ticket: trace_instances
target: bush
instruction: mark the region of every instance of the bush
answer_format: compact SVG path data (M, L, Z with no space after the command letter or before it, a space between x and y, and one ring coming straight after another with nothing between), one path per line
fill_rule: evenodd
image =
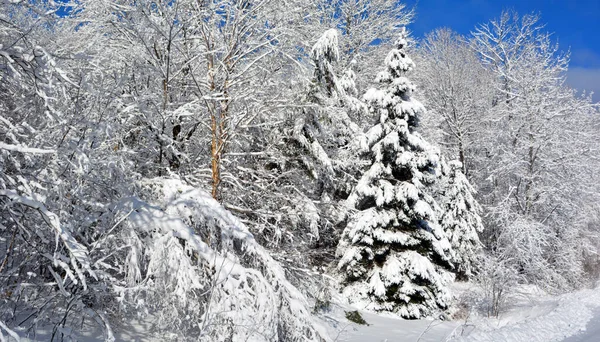
M331 303L328 299L322 300L318 298L317 298L313 309L313 313L316 314L320 312L326 312L330 311L331 305Z
M369 325L363 318L361 314L356 310L354 311L345 311L346 315L345 315L348 320L361 325Z
M498 317L501 312L505 310L508 303L508 295L511 289L518 284L521 277L515 269L506 261L494 256L489 256L484 258L480 272L477 277L478 282L482 285L484 292L484 308L488 317Z

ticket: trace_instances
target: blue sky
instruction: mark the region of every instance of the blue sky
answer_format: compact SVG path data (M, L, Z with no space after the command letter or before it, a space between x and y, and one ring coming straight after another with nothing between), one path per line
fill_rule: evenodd
M421 37L426 33L438 27L448 27L461 34L467 35L477 24L487 22L491 19L498 17L503 9L514 9L520 14L535 12L540 13L542 22L546 24L546 31L553 33L554 38L558 40L560 48L571 51L571 61L568 82L576 88L595 91L594 100L600 101L600 0L502 0L498 1L490 0L404 0L409 7L416 6L417 15L413 24L408 27L416 37Z

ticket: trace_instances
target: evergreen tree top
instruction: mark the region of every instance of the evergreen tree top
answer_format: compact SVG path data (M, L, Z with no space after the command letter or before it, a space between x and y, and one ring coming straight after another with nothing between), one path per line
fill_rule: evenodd
M364 96L364 100L369 106L371 111L379 115L381 124L385 122L389 119L398 119L406 121L407 127L411 132L418 125L419 117L425 110L422 104L411 97L416 88L414 84L405 75L414 69L414 63L403 49L407 44L407 34L406 30L402 30L400 35L396 42L395 47L389 53L384 62L386 68L377 75L376 81L384 85L381 89L370 88ZM399 122L395 124L403 125Z
M403 77L409 72L414 69L415 65L411 58L407 56L404 50L408 44L407 39L408 34L404 28L395 43L395 47L388 54L384 62L387 69L378 74L377 81L383 83L391 83L395 79Z

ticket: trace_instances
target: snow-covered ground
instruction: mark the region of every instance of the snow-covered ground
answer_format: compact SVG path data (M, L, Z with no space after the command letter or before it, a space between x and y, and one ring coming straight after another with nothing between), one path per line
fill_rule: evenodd
M436 320L406 320L378 315L365 312L360 313L368 325L361 325L350 322L341 315L336 319L331 316L327 316L332 327L331 336L334 341L345 342L381 342L408 341L431 342L447 341L453 335L455 330L460 326L460 323L454 322L447 322Z
M564 340L563 342L596 342L600 340L600 309L595 309L593 318L587 323L585 330Z
M343 312L354 308L346 307L338 307L323 316L330 328L332 337L335 341L346 342L392 342L415 341L496 342L506 341L547 342L551 341L582 342L600 341L600 287L593 289L587 289L558 296L545 295L530 288L523 288L515 298L516 302L497 319L477 316L461 321L421 320L408 321L365 312L361 312L368 326L355 324L345 319Z
M586 329L586 325L594 318L594 314L600 307L600 288L587 289L554 297L550 296L532 297L529 303L520 303L496 319L482 319L471 322L473 329L467 334L457 337L456 341L525 341L529 342L538 341L561 341L570 336L577 334ZM600 341L599 335L594 341Z
M340 342L459 342L517 342L521 341L530 342L540 341L589 342L600 341L600 286L558 296L545 295L528 288L521 289L516 303L498 318L476 317L461 321L423 320L403 320L389 316L370 313L359 310L367 325L361 325L348 321L345 317L345 312L358 309L348 305L332 304L331 310L319 315L322 324L326 326L333 341ZM115 328L116 341L162 341L168 336L158 336L152 330L152 324L133 320ZM100 341L104 339L100 332L89 332L83 335L71 336L80 341ZM38 331L36 338L21 338L21 341L47 341L51 335L51 331ZM15 330L22 337L26 337L26 332ZM339 303L340 297L333 300Z

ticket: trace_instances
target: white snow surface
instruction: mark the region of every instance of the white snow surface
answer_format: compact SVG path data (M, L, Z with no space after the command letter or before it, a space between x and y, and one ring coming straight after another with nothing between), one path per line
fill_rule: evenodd
M600 335L596 336L586 334L586 329L592 334L599 333L593 323L600 323L600 286L558 296L551 296L536 294L530 290L520 296L520 303L501 315L499 319L479 318L457 321L443 321L438 319L406 320L387 315L381 315L364 311L359 307L340 304L333 304L330 311L318 315L322 325L326 326L330 337L336 342L442 342L482 342L486 341L503 342L567 341L572 342L600 340ZM162 341L167 336L157 336L151 333L151 322L133 319L115 330L116 341ZM368 325L361 325L348 321L345 317L345 311L358 310ZM90 332L79 337L79 341L103 341L100 332ZM22 341L43 341L49 338L50 332L39 331L37 340L20 337ZM16 341L4 330L0 324L0 331L8 341ZM22 336L23 332L18 330L14 331Z
M487 342L545 342L566 340L570 342L589 341L600 341L600 330L596 329L594 323L600 323L600 287L582 290L557 296L549 296L529 287L521 287L514 295L515 304L497 318L477 317L464 320L404 320L388 315L380 315L362 310L358 305L350 306L340 305L321 317L329 326L331 337L340 342L402 342L406 341ZM358 310L369 326L361 325L348 321L344 316L346 311Z
M460 323L450 322L445 322L438 320L405 320L398 318L384 316L366 312L361 312L361 315L369 325L361 325L348 321L344 318L339 321L331 317L327 317L330 324L335 324L335 330L331 333L333 338L340 342L400 342L404 341L435 342L448 340Z
M586 289L553 297L530 298L528 303L521 304L513 308L508 312L501 314L499 319L487 319L473 322L471 327L466 327L463 336L458 335L451 341L475 341L479 342L516 341L539 342L562 341L566 338L577 334L585 330L588 322L594 319L594 314L599 312L600 306L600 286L593 289ZM600 335L595 339L600 342ZM466 333L467 329L472 331ZM462 329L457 329L457 333Z

